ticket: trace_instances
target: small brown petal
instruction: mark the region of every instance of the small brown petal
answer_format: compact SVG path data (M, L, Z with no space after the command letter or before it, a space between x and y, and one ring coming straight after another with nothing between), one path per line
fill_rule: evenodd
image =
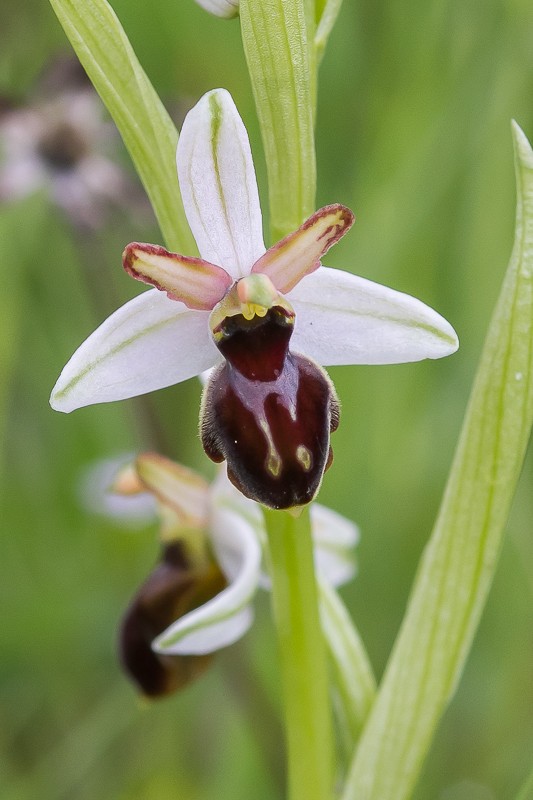
M222 298L232 283L232 279L224 269L199 258L189 257L170 252L161 246L134 242L126 246L123 255L123 265L126 272L139 281L149 284L160 290L165 291L170 299L183 302L188 308L199 310L211 310Z
M355 219L350 209L339 204L334 204L319 209L301 225L299 229L290 234L270 248L252 267L252 274L261 273L269 277L276 289L285 294L292 290L304 277L319 268L321 259L333 245L348 232Z

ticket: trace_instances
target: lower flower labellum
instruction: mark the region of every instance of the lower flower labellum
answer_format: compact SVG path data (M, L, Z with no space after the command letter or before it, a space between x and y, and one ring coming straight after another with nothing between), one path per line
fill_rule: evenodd
M192 564L188 557L183 542L174 541L163 548L161 560L138 591L122 620L119 641L121 661L126 672L144 695L151 698L164 697L182 688L204 672L212 659L213 655L166 655L155 653L151 648L152 641L172 623L177 619L208 601L226 587L226 581L220 569L213 563Z
M204 392L200 426L203 446L208 456L215 462L227 461L229 478L244 495L269 507L277 509L296 507L309 503L317 494L324 472L332 461L330 434L338 427L339 407L334 388L325 371L310 359L290 351L289 344L294 327L295 313L285 297L278 293L267 276L258 274L246 277L237 282L212 312L210 322L214 341L226 361L211 374Z

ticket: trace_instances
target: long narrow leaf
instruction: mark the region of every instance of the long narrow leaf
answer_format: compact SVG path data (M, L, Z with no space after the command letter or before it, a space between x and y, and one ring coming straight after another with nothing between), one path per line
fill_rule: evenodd
M515 242L510 264L489 330L443 502L433 533L422 559L404 621L350 772L342 800L406 800L412 791L436 727L460 677L495 571L509 508L516 487L533 420L533 153L522 131L513 123L517 186L517 209Z
M323 8L322 12L318 21L314 42L316 49L317 59L319 63L322 58L330 35L342 6L342 0L327 0Z
M337 715L342 726L345 749L348 754L352 753L375 698L376 688L375 680L367 653L356 629L341 599L334 588L324 580L319 583L320 601L320 609L322 628L329 655L332 687L338 698Z
M265 152L268 174L272 236L275 241L297 228L315 209L316 172L313 127L315 84L314 46L310 38L309 3L280 0L241 0L240 11L243 42L255 99Z
M178 135L174 125L142 68L118 19L106 0L92 0L86 3L75 0L50 0L52 6L82 64L114 120L120 132L150 199L167 245L171 249L194 255L196 247L185 218L176 174L175 157Z

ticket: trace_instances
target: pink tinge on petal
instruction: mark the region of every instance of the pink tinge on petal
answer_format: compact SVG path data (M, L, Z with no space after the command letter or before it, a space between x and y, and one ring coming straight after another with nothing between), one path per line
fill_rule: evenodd
M123 254L123 263L125 271L139 281L149 284L166 293L171 300L182 301L189 309L209 311L221 300L233 282L231 277L223 268L198 258L189 257L170 252L158 245L133 242L126 247Z
M317 211L302 224L298 230L290 234L269 249L253 266L252 273L262 273L268 276L278 291L286 293L292 290L302 278L318 269L322 257L351 227L355 219L351 210L341 204L334 204L322 208Z

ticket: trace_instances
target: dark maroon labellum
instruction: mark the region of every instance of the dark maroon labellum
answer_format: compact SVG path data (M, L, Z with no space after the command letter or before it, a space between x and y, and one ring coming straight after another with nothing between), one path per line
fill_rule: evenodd
M119 636L119 646L121 662L125 671L144 695L153 698L163 697L182 688L201 674L211 662L212 655L195 655L185 656L156 654L151 648L151 642L175 620L206 602L225 588L226 582L220 570L215 564L209 563L199 566L189 563L184 545L178 541L164 546L160 562L140 588L122 619Z
M293 328L294 316L286 308L275 306L263 316L255 316L249 321L240 314L228 317L214 330L215 341L226 362L214 371L205 390L201 422L202 442L207 455L216 462L227 460L229 478L243 494L269 507L277 509L289 508L309 503L317 493L325 470L331 462L330 434L338 425L339 409L335 391L326 373L311 360L289 351L288 347Z

